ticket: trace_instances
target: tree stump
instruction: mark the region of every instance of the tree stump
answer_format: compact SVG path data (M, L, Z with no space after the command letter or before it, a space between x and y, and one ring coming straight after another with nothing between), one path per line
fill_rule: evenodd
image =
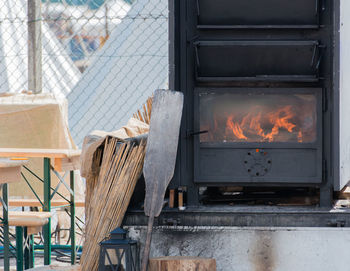
M208 258L192 257L188 257L176 256L174 257L167 257L151 258L149 261L149 265L148 270L151 271L216 271L216 263L215 259Z

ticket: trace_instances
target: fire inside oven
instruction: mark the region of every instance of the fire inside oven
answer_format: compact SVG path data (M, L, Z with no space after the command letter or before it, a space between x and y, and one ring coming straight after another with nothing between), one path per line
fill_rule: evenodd
M200 94L200 130L204 132L200 136L200 142L226 143L227 142L261 142L302 143L312 143L316 141L317 122L316 99L315 95L309 94L279 94L251 93L241 94L208 92Z

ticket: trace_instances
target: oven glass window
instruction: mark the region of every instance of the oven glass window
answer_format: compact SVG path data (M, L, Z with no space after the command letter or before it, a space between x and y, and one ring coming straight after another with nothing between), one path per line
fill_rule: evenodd
M227 142L262 142L311 143L316 141L317 122L316 101L316 96L311 94L293 94L249 93L244 94L209 92L204 93L200 93L199 101L200 127L200 142L224 143Z

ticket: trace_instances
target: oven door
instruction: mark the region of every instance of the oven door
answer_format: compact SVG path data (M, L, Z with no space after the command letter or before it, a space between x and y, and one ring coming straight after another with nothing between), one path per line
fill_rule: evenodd
M195 131L194 142L194 179L196 183L221 185L234 184L278 184L318 184L322 182L322 89L317 88L198 88L195 91L194 118Z

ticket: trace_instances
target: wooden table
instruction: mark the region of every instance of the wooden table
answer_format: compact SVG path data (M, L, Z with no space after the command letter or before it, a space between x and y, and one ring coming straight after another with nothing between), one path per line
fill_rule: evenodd
M71 238L71 263L75 265L76 259L75 223L75 206L74 183L74 170L79 168L75 167L73 162L75 162L79 159L81 152L80 150L68 149L42 149L20 148L0 148L0 158L5 157L18 159L25 158L43 158L44 160L43 166L44 172L43 184L44 188L44 199L43 203L32 187L31 189L41 204L44 212L51 212L51 201L52 195L51 190L54 190L53 194L57 192L51 187L51 172L54 172L59 179L60 182L64 184L70 193L70 199L65 199L70 206L71 218L71 226L70 230ZM48 218L48 223L43 227L44 245L44 265L50 265L51 261L51 218ZM69 187L58 173L62 168L62 163L66 163L66 171L70 171L70 184ZM33 175L40 180L42 180L35 173L26 168ZM51 165L51 159L54 159L54 165ZM29 184L23 175L22 175L26 182ZM71 164L67 170L67 165Z
M11 207L42 207L42 205L41 203L43 200L41 199L41 202L37 199L9 199L8 201L8 205ZM63 207L67 206L67 201L59 199L58 200L54 199L55 200L51 200L51 207ZM85 201L75 201L75 207L85 207ZM2 205L1 201L0 204L1 205Z

